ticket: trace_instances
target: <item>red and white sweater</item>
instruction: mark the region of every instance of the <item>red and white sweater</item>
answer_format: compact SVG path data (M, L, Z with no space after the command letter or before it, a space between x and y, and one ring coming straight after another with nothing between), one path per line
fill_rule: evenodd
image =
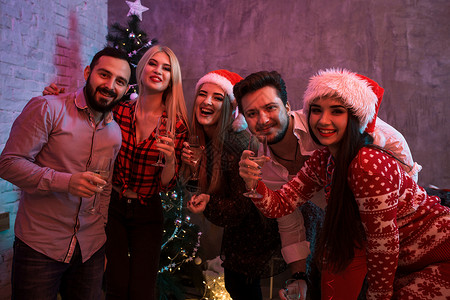
M367 278L369 285L366 299L387 299L410 296L415 297L429 296L434 298L448 292L440 288L450 283L448 275L433 274L440 283L431 283L425 275L412 286L402 283L401 277L409 276L416 271L422 270L434 262L450 261L450 209L440 205L438 197L430 196L408 175L392 157L377 149L365 147L361 149L350 165L349 170L349 184L357 202L367 239L366 254L368 271ZM329 149L325 148L315 152L295 177L278 191L271 191L261 181L258 186L258 192L265 196L261 199L253 199L256 206L268 217L277 218L292 212L295 208L306 202L317 191L324 187L326 192L330 189L331 175L335 167Z

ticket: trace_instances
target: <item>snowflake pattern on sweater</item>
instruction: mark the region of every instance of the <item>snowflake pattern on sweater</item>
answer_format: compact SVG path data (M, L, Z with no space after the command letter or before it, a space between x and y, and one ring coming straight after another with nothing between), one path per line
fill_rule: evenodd
M425 299L429 297L446 299L450 294L450 281L448 268L450 260L450 209L440 205L438 197L428 195L401 167L394 158L378 149L365 147L361 149L349 167L349 184L359 208L362 223L366 233L366 257L368 270L367 277L369 287L366 299ZM333 159L328 149L324 148L315 152L296 176L278 191L274 192L268 189L260 181L257 191L265 196L261 199L254 199L255 204L267 217L279 217L288 213L308 200L320 188L329 185L330 177L325 175L334 171L334 164L329 161Z

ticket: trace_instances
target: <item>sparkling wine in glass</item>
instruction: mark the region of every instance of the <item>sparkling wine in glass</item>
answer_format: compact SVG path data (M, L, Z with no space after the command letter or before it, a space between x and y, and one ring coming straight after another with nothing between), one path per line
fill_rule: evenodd
M191 180L198 180L198 170L200 161L202 156L203 150L199 142L199 140L198 136L190 136L189 141L189 147L192 152L191 159L190 159L193 164L192 169L192 173L190 179Z
M298 280L294 279L290 279L285 282L285 288L283 292L284 295L286 299L291 300L297 300L301 299L301 288Z
M108 170L102 170L99 169L91 171L98 177L106 181L108 180L110 173L110 171ZM107 185L105 184L101 184L97 183L96 185L101 188L103 188Z
M252 151L256 155L248 158L257 163L261 168L265 162L268 155L267 137L264 135L252 135L249 142L248 150ZM250 189L243 195L250 198L262 198L263 196L256 192L256 188L259 180L252 180L250 183Z
M112 165L112 158L107 156L100 156L98 157L94 157L94 158L89 168L89 172L90 170L95 175L100 178L107 182L109 178ZM96 213L96 209L95 207L97 198L99 193L95 193L94 199L93 202L92 207L88 209L88 213L94 214ZM106 184L102 184L96 183L97 187L104 188Z
M167 137L168 135L168 127L169 129L168 122L168 118L166 117L161 116L158 120L155 131L156 131L156 141L159 142L161 141L160 137ZM152 164L154 166L159 166L164 168L165 164L162 160L162 153L160 152L158 156L158 161Z

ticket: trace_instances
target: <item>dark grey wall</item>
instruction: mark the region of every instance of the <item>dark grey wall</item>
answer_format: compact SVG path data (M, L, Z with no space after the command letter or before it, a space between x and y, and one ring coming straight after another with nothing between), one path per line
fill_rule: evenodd
M173 49L181 63L186 102L189 110L192 105L193 91L196 81L206 72L220 68L227 68L240 74L244 77L253 72L263 70L277 70L282 74L287 84L290 102L295 109L301 108L301 100L308 78L320 69L330 67L345 67L374 79L386 89L379 116L403 133L409 144L415 160L424 167L419 176L419 183L424 186L430 184L450 188L449 168L450 164L448 127L450 70L450 0L438 0L409 1L405 0L348 0L254 1L230 0L141 0L142 4L150 9L143 13L142 27L148 34ZM125 25L128 8L124 0L109 0L109 23L119 22Z

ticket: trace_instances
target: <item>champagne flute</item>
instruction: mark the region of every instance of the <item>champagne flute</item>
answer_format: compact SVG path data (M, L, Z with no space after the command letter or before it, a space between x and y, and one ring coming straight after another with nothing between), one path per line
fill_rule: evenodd
M192 166L192 174L190 178L190 180L194 180L192 181L198 180L198 169L200 161L202 156L203 150L199 142L199 140L198 136L190 136L189 139L189 147L192 152L191 159L190 159L194 166Z
M99 156L96 160L92 162L89 168L89 172L90 170L95 175L100 178L107 182L109 178L112 162L112 158L107 156ZM95 193L95 194L92 206L88 211L89 213L94 214L96 213L96 207L95 209L96 199L99 193ZM106 184L102 184L96 183L97 187L104 188Z
M156 131L156 140L157 142L161 142L160 136L161 137L167 137L168 135L168 118L166 117L161 116L158 120L155 131ZM159 153L157 162L153 163L152 166L156 166L163 167L165 166L165 164L162 160L162 154L160 151Z
M193 198L191 197L197 196L201 194L201 188L197 185L195 185L187 184L184 191L185 195L185 198L188 202L189 201Z
M285 288L283 292L284 295L286 299L291 300L297 300L301 299L301 288L298 280L294 279L290 279L285 282Z
M249 142L248 149L257 155L249 157L249 159L257 163L261 168L266 161L266 158L268 155L267 136L263 135L252 135ZM249 183L251 184L249 191L248 191L242 195L251 198L260 198L264 197L255 191L257 186L258 180L253 180Z

